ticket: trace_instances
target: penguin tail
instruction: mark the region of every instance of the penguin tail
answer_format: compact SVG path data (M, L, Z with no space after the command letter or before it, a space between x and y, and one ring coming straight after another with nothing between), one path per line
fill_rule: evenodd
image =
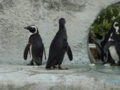
M31 45L27 44L24 50L24 56L23 54L24 60L27 60L28 53L30 48L30 46Z
M45 58L46 61L46 53L44 45L43 46L43 50Z
M51 69L51 64L49 63L46 64L46 69Z
M42 65L42 58L40 57L35 57L37 58L33 58L33 60L36 64L37 65Z
M46 69L51 69L52 65L53 62L51 60L53 59L48 58L47 64L46 65Z
M46 69L51 69L51 66L47 65L46 64Z

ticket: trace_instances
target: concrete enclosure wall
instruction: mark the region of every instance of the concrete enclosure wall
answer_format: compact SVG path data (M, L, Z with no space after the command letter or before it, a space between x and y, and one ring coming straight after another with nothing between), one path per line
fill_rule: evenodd
M50 43L58 30L58 19L62 17L66 19L66 27L68 36L68 40L73 52L74 58L72 62L69 61L67 55L65 55L64 62L64 64L85 64L90 63L88 55L87 46L87 41L88 37L89 29L91 25L94 21L96 17L100 12L100 11L105 9L110 5L114 4L120 1L120 0L0 0L0 64L25 64L29 62L30 58L29 57L27 61L24 61L23 56L23 52L26 44L28 40L28 31L24 30L23 26L32 25L36 25L42 38L46 49L47 55L48 57ZM46 62L45 59L44 62Z

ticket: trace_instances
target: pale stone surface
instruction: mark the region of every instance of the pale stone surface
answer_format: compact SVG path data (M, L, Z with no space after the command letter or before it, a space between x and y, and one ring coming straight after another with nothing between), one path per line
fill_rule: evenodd
M57 70L59 69L51 70L45 70L45 65L41 66L32 66L14 65L0 65L0 90L120 90L120 79L119 77L120 73L119 71L120 67L107 67L99 65L93 67L87 66L79 66L75 65L71 66L66 66L70 69L68 70Z
M114 4L120 1L120 0L0 0L0 64L24 64L28 63L30 59L26 61L23 60L23 52L28 39L28 32L22 28L25 26L33 24L37 26L38 26L40 34L43 39L44 44L46 48L47 55L48 57L49 46L53 38L58 30L58 22L59 18L64 17L67 21L66 25L69 42L73 52L74 58L72 62L69 61L67 56L65 56L64 63L65 64L86 64L90 63L88 56L87 45L87 41L88 37L89 29L91 25L94 21L96 17L100 12L100 11L105 9L110 5Z

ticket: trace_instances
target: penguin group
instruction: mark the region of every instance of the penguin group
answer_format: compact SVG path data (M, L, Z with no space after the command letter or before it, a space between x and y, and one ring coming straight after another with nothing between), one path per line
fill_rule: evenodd
M67 70L67 68L62 68L61 65L63 61L65 53L67 53L68 56L70 61L72 61L73 57L72 51L67 40L68 36L67 38L67 31L65 27L65 24L66 22L64 18L60 18L59 21L59 29L51 43L49 51L49 54L46 66L46 69L57 68L58 65L58 69L63 70ZM28 26L23 28L27 30L28 30L30 34L27 45L26 46L24 50L24 55L23 53L24 60L27 60L27 57L29 53L31 57L31 60L29 64L27 65L32 65L36 64L37 65L41 65L42 63L43 58L43 54L45 54L45 60L46 58L46 54L44 45L41 37L39 33L39 31L37 27L38 26L32 25Z
M120 45L119 24L118 22L114 22L111 28L105 36L101 35L102 34L95 33L96 37L96 39L95 43L98 54L99 59L101 59L104 64L109 63L111 65L120 65ZM52 41L49 50L49 54L48 59L46 63L46 69L57 68L61 70L66 70L69 68L62 68L61 64L62 64L65 54L66 52L70 61L74 60L73 59L73 56L72 51L69 45L68 40L67 31L65 26L66 20L64 18L60 18L59 21L59 27L58 31ZM45 57L46 60L46 54L45 49L42 38L41 37L38 30L37 26L33 25L28 26L24 27L24 29L28 30L30 34L27 45L26 46L24 50L24 55L23 53L24 60L27 60L27 57L29 53L31 57L31 60L29 64L27 65L34 65L34 64L38 65L42 65L43 57L43 53Z
M102 35L97 33L96 35L96 39L95 43L97 51L100 57L100 58L104 64L108 64L109 63L111 65L120 65L120 38L119 31L120 33L119 27L119 23L117 22L115 22L113 23L111 28L105 36Z

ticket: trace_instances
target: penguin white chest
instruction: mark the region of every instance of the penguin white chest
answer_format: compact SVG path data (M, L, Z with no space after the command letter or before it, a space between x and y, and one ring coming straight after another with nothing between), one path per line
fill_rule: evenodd
M119 61L119 57L117 53L114 45L109 48L109 49L111 56L113 60L118 62Z

